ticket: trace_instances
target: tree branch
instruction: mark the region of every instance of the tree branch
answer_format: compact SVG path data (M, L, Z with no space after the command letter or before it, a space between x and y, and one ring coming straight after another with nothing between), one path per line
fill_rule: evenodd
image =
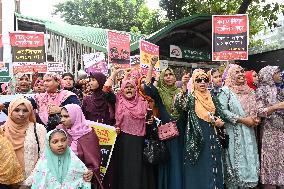
M246 13L248 8L252 1L253 0L243 0L240 7L239 6L238 14L245 14Z

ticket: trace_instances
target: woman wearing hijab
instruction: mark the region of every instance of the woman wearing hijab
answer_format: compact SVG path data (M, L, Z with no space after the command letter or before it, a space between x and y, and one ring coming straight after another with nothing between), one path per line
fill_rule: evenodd
M212 95L216 96L220 93L222 85L222 77L218 69L212 69L208 71L208 75L210 83L209 88Z
M68 142L67 135L64 131L59 129L55 129L47 133L45 140L45 149L43 154L37 163L34 171L33 178L32 189L91 189L91 183L85 181L82 176L88 169L84 164L74 153L68 146Z
M147 74L146 81L144 85L144 90L146 95L151 97L155 101L155 105L158 109L160 113L160 117L159 118L163 124L169 123L169 122L178 120L176 124L179 132L179 136L170 140L165 140L165 143L169 151L170 157L169 161L163 164L159 164L159 174L158 189L171 189L182 188L183 178L183 172L182 174L183 166L183 150L184 138L183 140L184 133L185 121L186 115L182 114L178 114L174 107L174 97L182 90L177 88L176 84L176 79L172 69L168 68L162 71L160 75L157 87L155 87L151 81L153 68L158 60L154 57L152 60L150 67Z
M221 108L219 103L217 97L211 95L208 89L209 81L208 75L202 70L197 70L192 77L192 88L190 94L182 93L179 94L176 99L176 105L178 110L188 111L188 116L185 137L184 164L184 189L209 189L216 188L220 189L224 188L223 179L223 171L221 153L221 145L217 133L217 128L222 127L225 123L217 116L223 116Z
M46 126L48 131L54 129L56 125L50 125L50 120L52 116L53 115L60 114L61 110L61 109L64 105L71 104L76 104L80 105L80 102L77 96L73 93L69 91L61 89L61 79L59 75L55 73L46 73L43 79L46 92L44 93L36 94L35 99L35 100L31 99L33 104L34 104L34 107L37 107L38 113L39 116L44 125ZM61 120L56 120L59 121Z
M90 73L89 79L89 83L91 92L91 95L84 97L82 104L82 110L87 120L98 122L114 126L115 122L115 117L114 113L115 105L116 98L113 92L111 91L112 87L104 87L106 80L106 76L102 73L98 72ZM105 189L110 189L114 188L114 167L113 162L114 164L113 157L115 156L112 156L106 175L104 176L103 183Z
M156 117L160 117L158 108L155 106L155 102L151 97L146 95L143 87L146 77L147 76L143 76L138 79L138 84L137 86L139 95L145 99L148 103L149 108L150 112L147 112L147 118L150 118L147 120L146 127L146 135L145 140L158 140L157 128L157 124L154 120L153 118ZM147 171L148 181L154 184L151 185L155 186L156 189L158 185L158 170L159 166L158 165L148 164L147 167ZM152 79L152 83L154 83L154 82Z
M255 94L253 90L249 88L246 82L244 70L240 65L232 65L228 71L228 76L225 82L225 86L222 89L218 97L222 106L223 112L228 120L224 125L229 136L229 146L225 153L224 165L225 179L226 186L229 188L238 188L254 187L257 185L259 176L259 163L256 139L255 134L254 127L260 123Z
M8 189L10 185L18 184L19 183L24 180L24 177L23 170L18 160L14 150L13 146L9 140L4 136L4 133L1 129L0 132L0 180L0 189Z
M83 94L80 90L75 87L75 82L74 75L70 73L64 73L62 76L62 83L64 87L64 90L67 90L72 92L77 95L77 96L80 100L81 102L83 99Z
M70 142L70 146L72 150L87 167L87 168L93 172L97 176L94 178L99 178L100 170L99 171L101 160L101 153L99 144L99 140L94 130L88 126L90 123L86 120L80 106L75 104L70 104L63 107L61 113L61 122L69 136ZM94 184L100 182L100 180L95 180Z
M119 133L116 144L116 149L117 163L116 161L117 175L116 177L117 181L117 189L144 189L153 188L150 186L148 186L146 171L147 171L142 158L144 141L144 137L146 132L146 116L148 105L146 101L138 94L137 87L133 80L126 80L122 82L120 90L116 95L116 100L115 113L116 123L115 125ZM119 71L119 70L114 69L110 78L106 81L105 86L108 87L112 86L113 82Z
M102 123L109 125L113 125L115 121L114 120L114 110L115 100L116 98L114 94L107 89L103 90L104 85L106 81L106 77L103 73L95 72L90 74L89 79L90 88L92 92L91 96L86 96L83 101L82 105L82 109L85 116L87 120L94 121Z
M46 130L42 124L36 124L35 118L32 107L30 101L22 97L14 99L15 100L11 101L8 109L8 116L7 120L1 128L4 132L4 136L12 143L17 158L24 173L25 179L31 174L38 159L44 148L44 137L46 133ZM20 185L30 185L31 183L25 181Z
M245 73L247 84L249 87L255 91L257 87L258 81L258 74L253 70L249 70L251 71L246 71Z
M26 74L21 73L17 73L11 80L9 84L10 85L8 94L28 94L32 93L31 84L31 82L28 75Z
M281 83L281 74L280 70L278 66L266 66L260 70L259 75L259 85L256 91L257 107L263 114L264 119L261 125L261 161L260 182L265 185L265 188L270 189L274 189L278 186L279 188L284 186L284 161L284 110L284 101L283 103L284 95L283 90L281 90L275 85Z
M44 93L45 91L44 85L44 81L43 78L38 77L35 81L34 83L33 90L34 93Z
M80 101L76 95L76 94L66 90L62 90L61 84L61 79L59 75L55 73L46 73L43 79L44 81L44 85L46 92L44 93L40 93L36 94L34 98L29 98L32 104L34 109L36 109L38 117L39 117L38 122L42 123L46 127L48 131L53 129L58 125L59 125L60 120L59 116L55 116L61 113L61 109L64 105L71 104L76 104L80 105ZM9 105L9 102L5 102L4 104L6 110ZM0 107L4 105L0 104Z

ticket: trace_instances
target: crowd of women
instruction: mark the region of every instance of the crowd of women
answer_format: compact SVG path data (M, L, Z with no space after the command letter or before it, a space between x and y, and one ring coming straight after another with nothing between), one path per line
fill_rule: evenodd
M18 97L11 101L0 104L0 109L7 114L7 120L0 128L0 189L17 188L46 188L55 189L64 188L147 189L197 189L280 188L284 187L284 95L281 71L278 66L266 66L257 73L253 71L246 71L239 65L229 64L222 75L216 68L208 71L200 69L194 70L191 76L184 74L179 86L172 68L168 68L162 71L158 77L152 77L155 64L158 59L154 58L146 76L130 70L124 71L124 78L120 81L119 89L114 89L118 82L117 78L123 71L115 67L108 78L101 73L91 73L88 77L88 81L80 82L80 87L76 89L74 77L70 72L60 76L53 73L47 73L42 78L36 77L31 81L26 74L17 74L8 90L3 88L2 93L21 94L34 93L33 98ZM115 126L118 135L106 175L102 178L100 173L101 153L98 138L94 130L89 127L90 121L93 121ZM154 133L168 156L153 163L145 159L145 146ZM166 126L177 129L175 135L167 139L160 137L159 127ZM156 158L163 155L155 153Z

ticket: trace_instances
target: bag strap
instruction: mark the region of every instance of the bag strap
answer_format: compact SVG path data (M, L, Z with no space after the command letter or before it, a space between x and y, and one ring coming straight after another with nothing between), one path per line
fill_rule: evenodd
M37 133L36 126L36 122L34 125L34 131L37 144L38 152L38 156L40 153L40 147Z
M94 174L94 175L101 189L105 189L104 188L101 181L100 180L97 174L96 173L95 171Z

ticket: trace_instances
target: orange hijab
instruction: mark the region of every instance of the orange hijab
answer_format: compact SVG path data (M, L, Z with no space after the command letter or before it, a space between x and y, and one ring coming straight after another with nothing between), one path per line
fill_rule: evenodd
M36 123L35 114L34 116L32 105L30 101L22 97L18 98L17 98L10 102L10 104L8 110L8 117L5 123L4 124L4 135L12 144L14 148L15 152L20 164L24 170L25 165L24 164L24 143L26 135L26 130L27 130L30 123L30 122L35 123ZM12 112L21 104L25 105L29 112L29 116L28 117L22 124L18 124L13 121L12 118Z
M214 116L216 109L214 104L209 90L207 89L203 92L196 90L196 85L197 85L195 81L197 77L198 78L202 76L207 77L209 76L203 71L205 70L199 70L195 72L194 72L192 76L192 86L191 92L192 94L195 98L195 111L198 117L203 120L207 122L212 122L208 113L210 112L213 113Z

